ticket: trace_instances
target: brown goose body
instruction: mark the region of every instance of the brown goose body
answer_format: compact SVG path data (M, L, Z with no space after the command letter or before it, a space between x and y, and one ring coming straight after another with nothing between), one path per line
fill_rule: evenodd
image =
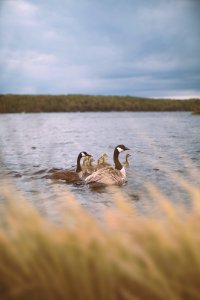
M68 170L64 171L58 171L50 175L45 176L45 178L50 179L57 180L61 180L65 181L69 183L72 183L78 181L82 178L82 174L83 174L80 162L82 157L91 156L86 152L80 152L77 158L77 164L76 171L72 171Z
M71 171L58 171L50 175L47 175L46 178L54 180L63 180L69 182L74 182L80 180L81 178L78 173Z

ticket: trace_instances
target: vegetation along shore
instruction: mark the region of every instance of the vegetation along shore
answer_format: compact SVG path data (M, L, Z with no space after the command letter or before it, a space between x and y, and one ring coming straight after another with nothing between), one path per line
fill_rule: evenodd
M171 99L157 99L143 98L128 96L116 96L74 95L23 95L5 94L0 96L0 113L39 112L86 112L93 111L91 112L100 111L189 111L193 112L200 111L200 99L177 100Z

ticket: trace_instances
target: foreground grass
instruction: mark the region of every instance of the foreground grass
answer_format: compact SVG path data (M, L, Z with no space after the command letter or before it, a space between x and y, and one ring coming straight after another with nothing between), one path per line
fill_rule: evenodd
M103 96L81 95L15 95L10 94L6 95L0 95L0 113L34 112L71 112L82 111L80 112L89 111L200 111L200 99L181 100L159 99L153 99L124 96Z
M162 219L138 216L121 195L117 196L115 208L108 210L99 222L81 209L71 195L67 194L64 199L66 206L62 211L64 216L62 224L53 224L43 218L35 211L25 205L17 196L9 205L1 218L0 235L0 299L68 299L72 300L81 299L91 300L139 299L199 299L200 291L200 220L199 191L190 186L189 190L194 199L194 206L189 213L174 207L162 199ZM155 199L163 197L154 190ZM13 193L9 193L8 198L13 198Z

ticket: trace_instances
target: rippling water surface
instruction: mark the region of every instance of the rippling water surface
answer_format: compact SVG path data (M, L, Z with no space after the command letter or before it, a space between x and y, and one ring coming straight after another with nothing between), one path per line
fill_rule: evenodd
M107 152L109 162L112 162L113 149L118 144L124 144L131 149L130 166L127 170L128 183L119 190L129 195L129 201L134 203L139 212L145 212L147 208L156 212L156 207L153 203L146 187L146 183L153 183L175 202L189 203L189 196L178 181L174 179L174 174L186 179L198 186L200 182L199 176L200 160L200 117L190 113L164 112L160 113L156 112L111 112L107 113L72 113L8 114L0 115L0 162L1 186L6 174L10 177L18 190L23 192L27 199L47 216L52 217L56 214L57 199L56 195L66 190L74 193L80 204L95 213L104 208L111 205L110 196L108 190L92 191L86 186L77 186L45 179L41 177L51 168L69 168L75 165L79 151L86 151L91 154L97 159L101 153ZM126 154L121 153L120 157L123 162ZM1 197L1 202L5 200Z

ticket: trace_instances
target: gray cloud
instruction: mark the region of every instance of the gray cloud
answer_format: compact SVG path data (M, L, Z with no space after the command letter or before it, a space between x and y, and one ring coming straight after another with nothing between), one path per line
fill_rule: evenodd
M58 94L75 93L132 95L154 97L176 96L177 97L200 96L200 61L199 57L200 49L200 23L199 18L200 4L199 0L159 0L144 1L124 0L76 0L43 1L35 0L1 0L0 13L0 93L47 93Z

